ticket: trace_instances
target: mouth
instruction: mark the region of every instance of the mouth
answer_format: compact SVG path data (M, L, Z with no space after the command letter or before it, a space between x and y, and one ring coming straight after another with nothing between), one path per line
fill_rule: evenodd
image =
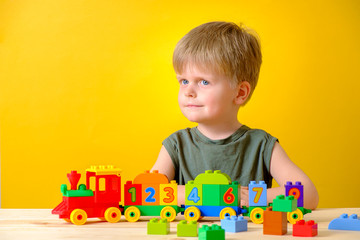
M191 108L197 108L202 107L202 105L188 104L187 103L186 107Z

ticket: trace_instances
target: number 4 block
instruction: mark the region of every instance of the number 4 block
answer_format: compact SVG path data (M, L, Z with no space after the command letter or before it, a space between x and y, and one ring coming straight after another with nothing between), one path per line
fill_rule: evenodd
M203 205L203 185L194 183L194 181L188 181L188 182L185 186L185 205Z
M256 181L250 181L249 188L249 206L267 206L267 186L265 182L263 181L259 181L259 183L256 183Z

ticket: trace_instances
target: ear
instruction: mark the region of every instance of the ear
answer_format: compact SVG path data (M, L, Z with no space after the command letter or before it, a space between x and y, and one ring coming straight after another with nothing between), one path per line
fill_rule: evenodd
M251 87L250 83L246 81L242 81L237 87L237 95L234 100L235 104L240 105L241 105L246 101L250 94L251 88Z

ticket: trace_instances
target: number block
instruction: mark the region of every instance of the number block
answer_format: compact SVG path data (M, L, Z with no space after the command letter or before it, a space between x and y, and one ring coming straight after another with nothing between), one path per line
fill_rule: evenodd
M125 185L124 186L124 204L127 205L142 205L142 185L140 184L133 184L132 181L127 181Z
M304 192L303 185L298 180L293 186L292 182L288 181L285 185L285 196L294 196L297 201L297 206L299 207L303 207Z
M188 181L188 182L185 186L185 205L203 205L203 185L194 183L194 181Z
M175 180L172 180L171 183L167 184L160 184L160 205L177 205L178 197L177 190L177 186L178 186Z
M267 206L267 184L263 181L259 181L259 183L256 183L256 181L250 181L249 188L249 206Z
M159 184L142 184L142 205L159 205L160 201L159 202L160 197Z
M220 185L220 205L223 206L238 206L239 200L239 192L240 184L236 181L235 181L231 183L233 184L225 185Z

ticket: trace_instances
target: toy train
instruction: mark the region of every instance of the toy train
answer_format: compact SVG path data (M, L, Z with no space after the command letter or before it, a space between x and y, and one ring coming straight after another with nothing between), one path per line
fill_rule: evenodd
M113 223L118 222L124 213L126 221L135 222L142 216L159 216L173 222L178 213L182 213L188 221L196 221L203 217L218 217L222 219L229 216L242 214L249 217L255 223L263 223L263 212L267 205L266 198L266 184L262 182L255 186L255 181L249 185L249 207L240 207L238 203L240 198L238 194L239 182L232 182L228 175L218 170L214 171L209 170L197 176L193 181L189 181L185 186L185 206L178 206L177 181L169 181L167 177L157 171L143 173L136 176L133 181L128 181L123 185L124 193L124 206L120 206L121 196L121 170L112 166L93 166L86 170L86 184L77 185L82 175L74 171L67 175L71 186L69 191L66 184L61 185L61 191L63 195L63 200L57 207L53 209L52 214L58 214L60 218L77 225L83 225L89 218L99 218ZM294 212L288 213L288 219L291 223L302 219L303 215L311 211L300 206ZM287 194L294 195L298 200L303 198L303 192L298 184L286 189Z

